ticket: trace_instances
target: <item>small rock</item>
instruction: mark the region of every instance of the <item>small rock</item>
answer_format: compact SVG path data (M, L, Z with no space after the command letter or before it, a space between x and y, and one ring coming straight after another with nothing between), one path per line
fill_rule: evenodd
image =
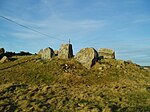
M42 91L46 92L49 88L50 90L50 86L46 86L44 87L43 87Z
M88 104L86 103L78 103L78 106L80 107L84 107Z
M0 63L4 63L9 61L9 58L6 56L4 56L0 61Z

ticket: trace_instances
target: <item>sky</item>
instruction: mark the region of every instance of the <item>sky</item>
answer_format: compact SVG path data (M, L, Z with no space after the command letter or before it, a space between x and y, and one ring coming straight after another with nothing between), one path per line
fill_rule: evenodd
M18 23L40 32L47 35L41 34L20 26L5 19L0 17L0 47L4 47L8 51L20 52L21 51L26 51L34 53L37 53L40 49L50 47L56 50L63 44L68 43L69 39L70 39L73 46L74 54L75 54L83 48L92 47L98 50L101 48L110 48L115 50L117 59L128 60L132 60L132 62L145 66L150 66L150 0L0 0L0 16L6 17Z

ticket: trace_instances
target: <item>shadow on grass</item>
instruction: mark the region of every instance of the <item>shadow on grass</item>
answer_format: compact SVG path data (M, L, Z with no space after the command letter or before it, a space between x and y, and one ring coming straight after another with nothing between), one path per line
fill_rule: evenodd
M11 58L8 60L13 61L14 61L18 59L19 58Z
M29 60L28 60L21 62L20 62L11 66L0 69L1 70L10 69L8 68L14 67L27 62L30 61L35 60L33 59ZM17 60L17 58L13 58L13 61Z

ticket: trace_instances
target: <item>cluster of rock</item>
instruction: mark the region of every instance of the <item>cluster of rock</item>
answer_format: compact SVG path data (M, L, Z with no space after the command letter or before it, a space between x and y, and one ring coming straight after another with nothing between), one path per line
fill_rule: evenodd
M100 59L115 59L115 51L111 49L103 48L101 48L98 52L93 48L84 48L79 51L75 56L73 56L73 52L72 45L70 44L62 44L59 50L60 51L55 51L51 48L50 47L43 50L43 49L40 50L38 54L42 55L41 56L41 59L47 59L51 60L53 56L58 56L58 58L63 59L68 59L73 57L85 67L89 69L90 68Z
M49 47L44 49L42 49L37 53L41 55L41 59L47 59L51 60L54 56L58 56L58 58L63 59L68 59L73 57L73 53L72 46L71 44L62 44L59 50L60 51L56 50L54 51L53 49Z
M82 49L76 54L75 59L79 62L84 66L89 69L99 60L102 59L115 59L115 54L114 50L111 49L101 48L98 53L94 48L85 48L83 49Z

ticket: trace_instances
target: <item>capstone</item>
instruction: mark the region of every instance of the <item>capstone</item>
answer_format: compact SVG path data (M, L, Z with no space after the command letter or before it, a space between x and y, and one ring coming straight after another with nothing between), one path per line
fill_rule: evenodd
M106 48L103 48L99 49L99 50L98 54L99 52L99 57L102 59L115 59L115 51L111 49Z

